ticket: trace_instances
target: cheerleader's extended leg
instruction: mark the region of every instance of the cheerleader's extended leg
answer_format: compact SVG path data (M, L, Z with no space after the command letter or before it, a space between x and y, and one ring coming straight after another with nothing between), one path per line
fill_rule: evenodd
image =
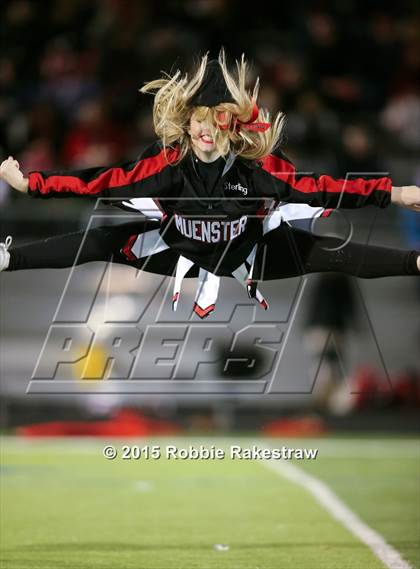
M418 260L420 255L418 251L403 250L349 242L343 246L342 241L336 238L316 236L308 232L291 227L284 223L280 227L265 234L258 258L257 277L262 280L279 279L320 272L338 272L361 278L374 278L390 276L420 275Z
M144 233L148 230L156 230L156 224L149 222L137 222L111 226L103 226L84 231L60 235L9 249L7 252L9 256L6 271L46 268L64 268L96 261L111 261L124 264L135 265L134 261L120 252L131 236Z

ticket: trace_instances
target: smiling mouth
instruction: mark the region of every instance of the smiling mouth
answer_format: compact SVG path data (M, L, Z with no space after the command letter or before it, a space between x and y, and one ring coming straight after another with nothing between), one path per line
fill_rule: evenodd
M200 136L200 140L201 140L206 144L212 144L214 143L213 139L205 135L201 135L203 136Z

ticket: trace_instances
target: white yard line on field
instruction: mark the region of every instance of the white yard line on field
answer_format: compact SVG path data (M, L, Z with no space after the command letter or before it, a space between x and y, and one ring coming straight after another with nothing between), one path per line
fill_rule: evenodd
M308 474L293 464L280 460L272 460L261 461L263 465L277 474L304 488L313 495L313 496L329 514L343 525L347 530L370 548L377 558L379 558L385 565L388 569L412 569L411 565L401 557L398 551L388 544L382 536L359 518L357 514L344 504L338 496L323 482L313 476Z

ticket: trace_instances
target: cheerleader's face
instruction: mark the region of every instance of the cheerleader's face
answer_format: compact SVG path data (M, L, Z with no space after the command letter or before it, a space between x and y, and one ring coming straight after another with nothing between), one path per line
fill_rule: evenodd
M190 124L188 132L191 138L193 150L198 157L205 162L209 162L213 161L219 157L214 140L211 134L212 130L206 119L198 120L201 118L199 114L195 115L193 114L190 120Z

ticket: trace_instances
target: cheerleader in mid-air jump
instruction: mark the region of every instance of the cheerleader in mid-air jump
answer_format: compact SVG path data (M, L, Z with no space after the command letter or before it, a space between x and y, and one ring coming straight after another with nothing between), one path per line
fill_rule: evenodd
M236 278L265 310L269 306L257 286L260 281L292 277L317 272L335 271L364 278L420 274L420 253L352 243L341 244L333 238L317 236L293 227L291 219L326 217L333 208L357 208L373 205L383 208L391 203L420 211L420 188L415 186L393 187L390 177L334 179L327 175L299 175L292 164L278 148L284 117L279 113L272 121L268 113L257 107L258 81L251 94L246 88L247 65L243 57L237 64L237 74L229 72L223 52L217 60L208 61L205 55L193 76L177 73L148 83L140 91L154 94L154 127L159 140L148 148L138 160L120 165L67 172L32 172L25 179L17 161L10 157L0 165L0 176L15 189L36 198L86 196L112 199L113 204L139 213L139 220L119 225L98 227L85 232L68 234L9 249L10 238L0 245L0 270L10 271L39 268L61 268L94 261L112 261L155 273L175 276L172 308L176 309L184 276L200 278L193 310L203 319L214 310L221 276Z

